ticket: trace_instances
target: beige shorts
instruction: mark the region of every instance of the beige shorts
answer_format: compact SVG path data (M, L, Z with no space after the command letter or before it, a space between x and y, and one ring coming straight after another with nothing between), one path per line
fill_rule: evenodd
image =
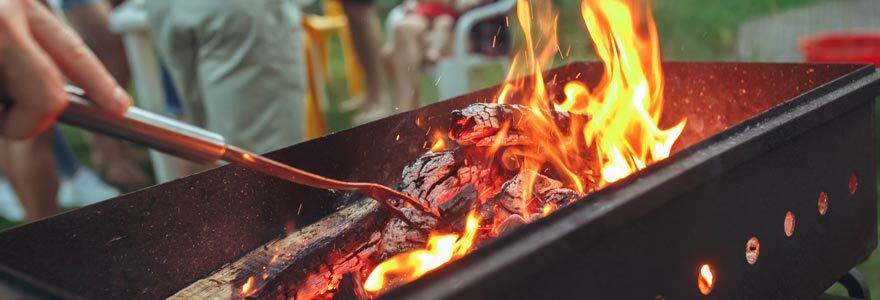
M290 0L267 0L251 1L229 0L146 0L151 33L161 58L168 68L189 120L194 124L224 135L230 144L263 153L302 141L305 135L303 41L298 7Z

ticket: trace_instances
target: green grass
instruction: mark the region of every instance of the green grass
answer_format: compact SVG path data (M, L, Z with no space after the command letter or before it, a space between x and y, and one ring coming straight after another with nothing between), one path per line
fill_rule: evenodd
M0 231L4 230L5 229L17 226L21 224L21 222L19 222L11 221L2 217L0 217Z
M856 268L864 275L865 279L869 286L869 290L876 294L880 289L880 249L876 249L873 253L869 260L863 263Z
M661 38L664 58L679 60L737 60L733 53L736 42L736 36L739 25L746 20L821 1L815 0L740 0L732 1L710 0L656 0L654 4L654 11L658 28Z

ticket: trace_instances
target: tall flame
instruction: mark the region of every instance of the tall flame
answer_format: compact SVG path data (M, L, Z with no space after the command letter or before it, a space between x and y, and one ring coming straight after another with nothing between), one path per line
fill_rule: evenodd
M640 8L625 0L583 1L581 7L583 18L595 47L596 52L604 67L603 78L593 90L580 81L572 80L564 85L562 99L557 100L546 92L542 71L559 49L555 38L546 38L548 32L556 32L556 16L544 3L519 0L517 13L525 38L525 50L515 58L509 81L514 82L525 73L530 73L532 83L520 81L520 86L533 86L523 101L530 107L535 123L525 135L537 137L535 141L546 141L539 159L531 161L531 170L541 170L547 163L566 177L568 183L580 192L584 193L583 170L597 168L603 178L599 186L614 182L669 156L673 145L684 128L685 120L666 130L659 127L663 109L663 75L660 65L659 45L656 28L648 7ZM569 126L569 132L564 132L547 115L550 110L588 116L589 122ZM510 91L518 88L505 86L497 99L498 103L509 102ZM532 37L533 31L546 39L538 45ZM589 157L597 157L598 165L589 163ZM534 49L544 49L537 53ZM587 153L590 148L594 153Z
M583 132L586 143L594 143L602 164L601 168L603 179L607 182L614 182L651 163L668 157L674 144L684 127L685 119L667 130L659 129L659 123L663 108L663 76L660 64L659 44L653 18L649 12L636 12L629 2L618 1L583 1L582 6L583 17L595 45L597 54L604 64L604 76L596 90L591 93L584 87L570 89L583 91L590 100L584 109L571 112L587 114L591 118ZM566 96L576 98L581 96L574 92ZM640 32L642 22L647 29ZM572 86L582 84L571 82Z
M569 187L583 194L589 189L587 181L596 169L601 176L598 187L614 182L669 156L673 145L684 128L686 120L681 120L672 128L660 129L663 110L663 75L660 65L659 44L656 29L648 8L634 5L634 0L584 0L581 6L582 14L597 54L604 67L602 80L592 90L578 79L580 74L563 85L562 97L548 92L548 84L556 84L557 77L546 82L542 71L558 53L563 56L556 37L557 17L549 1L518 0L516 15L523 31L523 49L514 57L508 78L496 97L496 102L524 104L530 108L530 122L522 134L539 143L530 153L520 153L524 158L521 167L525 176L522 195L531 195L536 176L544 170L550 170ZM374 293L411 281L444 264L468 253L473 246L479 222L477 214L473 212L468 216L466 229L463 235L432 233L425 248L397 255L378 265L364 282L365 289ZM509 124L504 124L486 155L491 155L500 148L503 135L511 129ZM557 209L551 203L534 212L522 211L524 219L535 212L546 216ZM568 118L571 123L561 127L554 116L567 113L588 118ZM442 139L436 138L432 151L443 149Z

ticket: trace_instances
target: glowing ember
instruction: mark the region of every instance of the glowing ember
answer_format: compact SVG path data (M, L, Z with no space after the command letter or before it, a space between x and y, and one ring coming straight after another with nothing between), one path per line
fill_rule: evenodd
M397 255L378 265L370 274L364 282L364 289L369 292L378 292L386 289L389 285L397 285L409 282L438 267L452 260L468 253L475 239L479 221L479 217L474 211L467 216L465 231L461 236L455 233L447 234L432 234L428 240L426 249L421 249Z
M254 283L254 277L252 276L251 275L243 285L242 284L241 293L243 295L248 295L249 291L250 293Z
M715 280L712 269L708 264L703 264L700 270L700 273L698 277L698 287L702 295L709 295L714 287L714 280Z
M441 130L435 130L433 133L433 137L434 141L429 151L432 152L439 152L445 150L446 146L445 139L445 134L440 131Z
M548 203L542 207L542 216L546 216L556 210L556 205L552 203Z

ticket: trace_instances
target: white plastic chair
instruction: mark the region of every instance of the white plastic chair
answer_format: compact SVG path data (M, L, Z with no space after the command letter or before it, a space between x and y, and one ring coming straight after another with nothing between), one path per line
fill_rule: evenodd
M166 114L166 101L160 65L150 36L148 20L145 4L146 0L128 0L114 9L110 16L110 27L113 32L122 34L124 46L126 50L138 101L138 106L147 110L161 114ZM188 166L189 162L151 150L150 155L157 183L161 183L187 175L192 168ZM311 5L315 0L294 0L301 6Z
M438 61L435 67L426 67L424 71L434 77L438 78L438 99L448 99L470 91L469 70L477 66L498 65L501 69L503 74L507 74L510 64L510 55L488 56L471 51L470 34L471 30L480 22L494 17L507 15L516 5L516 0L499 0L499 1L479 6L465 12L457 19L453 39L453 48L450 55L445 56ZM388 29L392 28L392 25L400 21L405 15L405 8L402 4L392 9L387 17L386 24ZM389 30L387 35L390 41L393 30Z
M114 8L109 17L110 28L112 32L122 34L133 82L136 88L137 105L143 109L162 114L166 113L164 88L162 84L161 70L153 48L148 29L147 16L144 6L144 0L129 0ZM157 183L165 182L181 176L178 171L179 160L150 149L149 154ZM49 5L57 17L66 21L64 13L61 8L61 0L47 0Z
M151 41L147 20L147 16L143 0L129 0L115 8L110 14L110 23L111 31L121 34L126 51L134 85L136 89L137 105L147 110L161 114L165 114L166 110L165 104L166 102L159 63ZM165 182L178 177L182 175L178 168L181 163L178 159L160 153L154 150L150 150L150 156L157 183Z

